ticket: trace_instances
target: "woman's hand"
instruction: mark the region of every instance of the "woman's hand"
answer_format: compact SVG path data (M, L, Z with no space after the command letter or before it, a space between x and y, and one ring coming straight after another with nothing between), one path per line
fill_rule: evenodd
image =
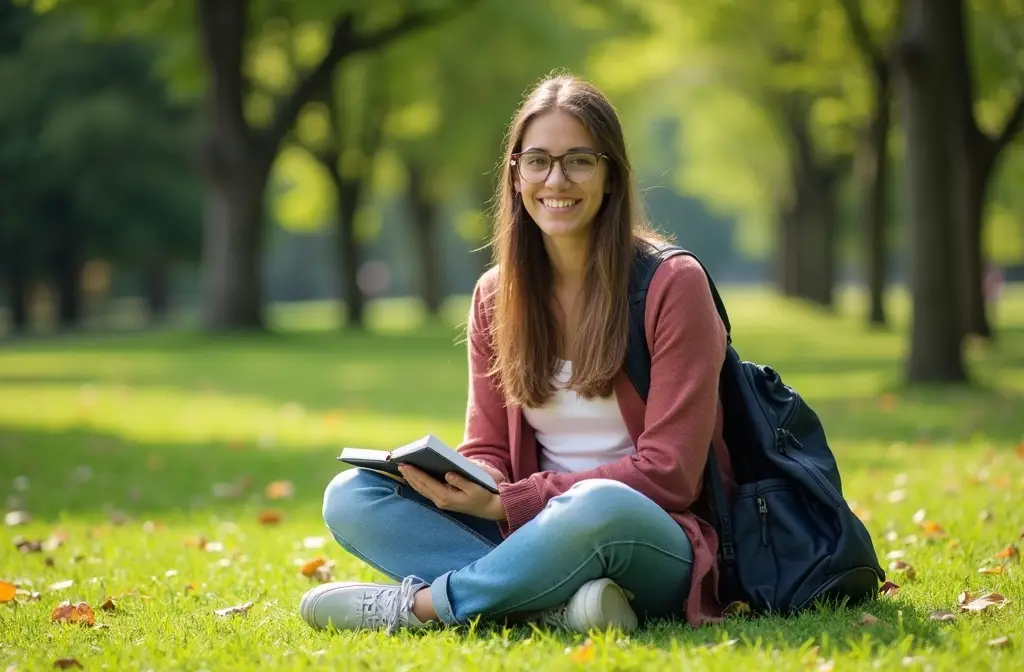
M399 469L406 482L419 493L431 500L437 508L448 511L456 512L496 521L505 520L506 516L504 507L499 496L453 472L446 474L446 482L439 481L418 468L408 465L400 465Z
M506 480L502 472L487 463L477 459L470 458L470 461L481 467L484 470L493 478L496 484L500 484Z

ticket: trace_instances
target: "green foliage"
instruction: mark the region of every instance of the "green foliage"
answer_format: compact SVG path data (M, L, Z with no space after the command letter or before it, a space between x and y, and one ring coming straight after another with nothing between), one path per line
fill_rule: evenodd
M199 245L199 195L189 152L196 136L190 111L168 102L161 82L151 73L155 55L149 47L133 41L88 42L74 17L56 14L39 17L25 16L20 44L0 58L0 87L19 92L0 107L0 173L6 176L0 185L0 238L22 232L21 244L33 251L35 265L40 265L65 226L82 233L86 252L131 266L158 252L172 257L195 259ZM67 212L54 216L52 206L55 201L68 204Z

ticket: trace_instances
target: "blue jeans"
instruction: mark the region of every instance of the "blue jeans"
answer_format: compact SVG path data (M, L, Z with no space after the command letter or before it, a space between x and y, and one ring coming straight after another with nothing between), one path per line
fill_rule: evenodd
M681 617L688 592L692 565L692 546L680 527L653 501L623 484L610 480L584 480L550 501L536 517L503 540L496 522L441 510L409 486L364 469L350 468L337 475L326 489L322 514L332 534L342 547L397 582L412 575L431 587L433 605L442 623L463 625L478 614L484 620L518 617L563 604L587 581L607 577L634 595L632 606L639 619Z

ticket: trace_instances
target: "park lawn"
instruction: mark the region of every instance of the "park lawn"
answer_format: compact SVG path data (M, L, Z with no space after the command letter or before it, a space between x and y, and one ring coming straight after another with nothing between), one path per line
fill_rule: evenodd
M867 523L885 568L897 557L914 569L890 572L899 594L872 603L789 618L730 619L720 626L697 629L663 622L631 634L576 635L484 626L384 636L378 633L336 635L311 631L296 614L299 597L312 583L299 570L317 556L331 561L336 579L382 578L334 546L319 517L321 491L339 468L334 456L343 444L386 448L432 431L453 444L460 438L465 399L465 351L454 325L412 328L402 319L382 319L369 335L340 335L321 330L211 338L188 333L97 335L0 344L0 495L9 511L24 510L33 517L26 525L0 527L0 579L39 596L0 606L0 669L51 669L57 659L75 658L87 669L552 669L740 669L1010 669L1024 645L1024 571L1018 558L995 559L1009 544L1024 545L1024 291L1010 291L997 313L1001 337L995 347L970 346L970 365L978 383L971 390L905 389L900 385L905 319L894 333L865 331L856 315L857 297L845 299L840 317L786 304L762 290L727 291L737 346L744 357L774 365L819 411L839 460L847 498ZM50 614L62 600L87 601L103 629L50 623ZM978 613L959 611L958 594L1000 592L1010 602ZM291 327L324 324L323 308L293 307L274 313ZM30 540L65 539L59 547L23 554L14 547L18 536ZM245 615L217 616L216 610L252 601ZM954 613L952 621L929 620L935 609ZM1002 567L999 573L979 573L982 567ZM113 611L99 608L112 596Z

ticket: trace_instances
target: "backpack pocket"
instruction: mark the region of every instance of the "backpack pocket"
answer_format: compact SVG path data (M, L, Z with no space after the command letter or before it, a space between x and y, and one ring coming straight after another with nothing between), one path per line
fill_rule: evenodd
M837 531L823 526L835 516L823 510L819 502L807 499L788 479L776 478L747 483L740 487L732 507L732 514L737 552L736 564L740 587L747 596L754 611L784 613L801 607L820 582L828 574L830 560L834 551L830 542L835 539Z

